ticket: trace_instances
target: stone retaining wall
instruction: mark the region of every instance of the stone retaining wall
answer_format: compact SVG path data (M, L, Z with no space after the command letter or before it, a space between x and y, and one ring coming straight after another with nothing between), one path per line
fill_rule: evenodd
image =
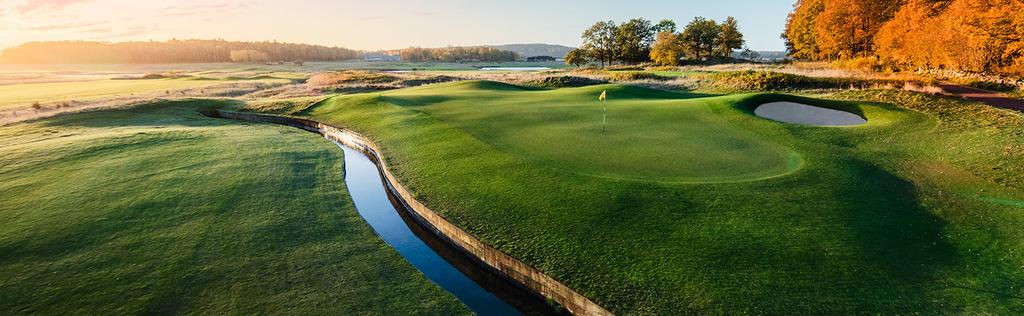
M445 219L415 199L409 191L401 185L382 158L380 148L371 140L353 131L332 126L311 120L271 115L225 111L217 111L216 115L220 117L257 122L266 122L295 127L321 134L327 138L366 152L377 165L385 179L388 190L399 199L416 219L440 237L502 275L539 294L555 301L575 315L612 315L612 313L554 279L534 268L485 244L465 231Z

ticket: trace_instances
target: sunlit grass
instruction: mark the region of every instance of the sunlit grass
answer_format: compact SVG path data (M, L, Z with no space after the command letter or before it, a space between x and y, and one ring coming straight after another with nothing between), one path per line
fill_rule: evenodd
M0 127L0 258L0 314L419 314L464 314L468 312L455 298L425 278L372 232L355 210L344 186L342 150L317 135L287 127L205 118L195 111L201 108L227 106L216 101L166 102L118 110L88 112Z
M380 142L397 175L425 203L490 244L541 269L617 313L741 312L794 314L867 313L1020 313L1024 220L1017 206L990 202L1022 199L1019 131L1024 122L1020 115L953 100L895 91L851 92L830 97L887 101L899 105L821 100L764 94L706 97L619 86L550 90L525 89L497 83L467 82L334 98L304 112L313 118L360 131ZM868 118L868 124L859 127L827 128L792 125L760 119L750 112L760 103L788 100L853 111ZM697 172L722 177L718 170L770 170L787 151L800 155L803 164L795 171L764 179L702 183L681 181ZM609 89L609 126L609 133L601 134L597 94ZM745 163L721 152L733 146L747 148Z
M135 94L149 93L166 94L182 89L209 87L225 84L223 80L197 80L193 78L179 78L175 79L127 80L106 80L79 82L42 83L26 84L0 85L0 109L16 106L22 107L36 102L40 103L81 101L105 97L124 96ZM287 83L289 80L277 79L256 79L247 81L273 83Z

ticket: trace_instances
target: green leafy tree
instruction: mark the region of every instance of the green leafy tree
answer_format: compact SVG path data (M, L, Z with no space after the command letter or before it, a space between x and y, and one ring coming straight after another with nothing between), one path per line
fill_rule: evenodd
M669 19L662 19L654 26L654 30L656 34L660 34L660 33L664 32L677 33L677 24L673 20Z
M738 23L736 19L730 16L723 23L718 26L719 28L718 36L715 43L714 54L712 56L722 58L727 58L731 56L734 50L742 48L745 42L743 35L738 28Z
M747 47L744 47L743 50L738 53L737 52L737 57L740 59L751 61L755 61L761 58L761 54L759 52L755 51L752 50Z
M636 18L629 21L618 26L615 37L617 58L623 62L633 64L648 61L651 45L655 38L654 27L650 21L642 18Z
M617 27L614 21L603 21L596 23L584 31L582 35L583 43L583 49L587 51L588 56L600 62L603 68L607 64L611 64L616 58L616 41Z
M585 64L589 63L589 58L588 58L586 50L580 48L576 48L568 52L564 60L567 65L574 65L578 68Z
M716 41L718 40L721 29L715 21L701 17L697 17L687 25L680 35L682 45L689 57L699 61L713 56Z

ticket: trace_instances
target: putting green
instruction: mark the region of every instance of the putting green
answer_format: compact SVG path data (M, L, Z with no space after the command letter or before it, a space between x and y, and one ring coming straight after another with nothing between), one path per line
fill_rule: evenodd
M758 135L731 124L712 111L708 103L723 102L728 98L708 98L696 99L689 95L630 86L608 85L556 90L535 90L493 82L472 81L393 91L381 94L374 102L401 106L436 118L506 152L556 168L593 176L624 179L678 182L723 182L759 179L785 174L800 168L801 159L799 155L783 146L759 139ZM602 127L602 105L597 96L606 89L608 93L607 127ZM346 102L349 98L341 97L335 102Z
M1024 120L1020 115L957 100L896 91L849 91L830 100L768 94L699 97L640 88L600 86L579 89L533 90L486 82L447 84L326 100L299 115L356 130L378 142L396 178L444 217L496 248L536 267L617 314L1021 314L1024 219L1019 208L949 192L977 192L992 187L984 195L1019 200L1024 196L1019 155L1024 154L1024 144L1018 135ZM742 142L746 147L775 149L775 153L799 153L803 163L796 172L756 181L679 183L734 175L703 167L716 162L728 149L741 146L716 144L724 140ZM867 124L837 129L789 124L756 117L757 105L787 101L844 111L867 119ZM609 90L609 132L600 134L599 91ZM777 168L784 163L771 154L774 150L747 150L750 164L767 155ZM641 176L662 181L622 181L620 178ZM617 176L610 178L579 175L586 172ZM835 99L873 100L881 103L835 101ZM749 173L759 169L731 162ZM709 143L693 156L694 144ZM662 175L644 168L662 168Z

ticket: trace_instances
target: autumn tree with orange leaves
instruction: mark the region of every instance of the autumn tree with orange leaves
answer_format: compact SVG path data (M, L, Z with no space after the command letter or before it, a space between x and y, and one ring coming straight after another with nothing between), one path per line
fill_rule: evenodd
M951 69L975 72L992 72L1024 76L1024 0L909 0L903 1L881 0L799 0L790 16L784 36L792 57L809 60L842 60L861 57L876 57L883 66L895 69Z

